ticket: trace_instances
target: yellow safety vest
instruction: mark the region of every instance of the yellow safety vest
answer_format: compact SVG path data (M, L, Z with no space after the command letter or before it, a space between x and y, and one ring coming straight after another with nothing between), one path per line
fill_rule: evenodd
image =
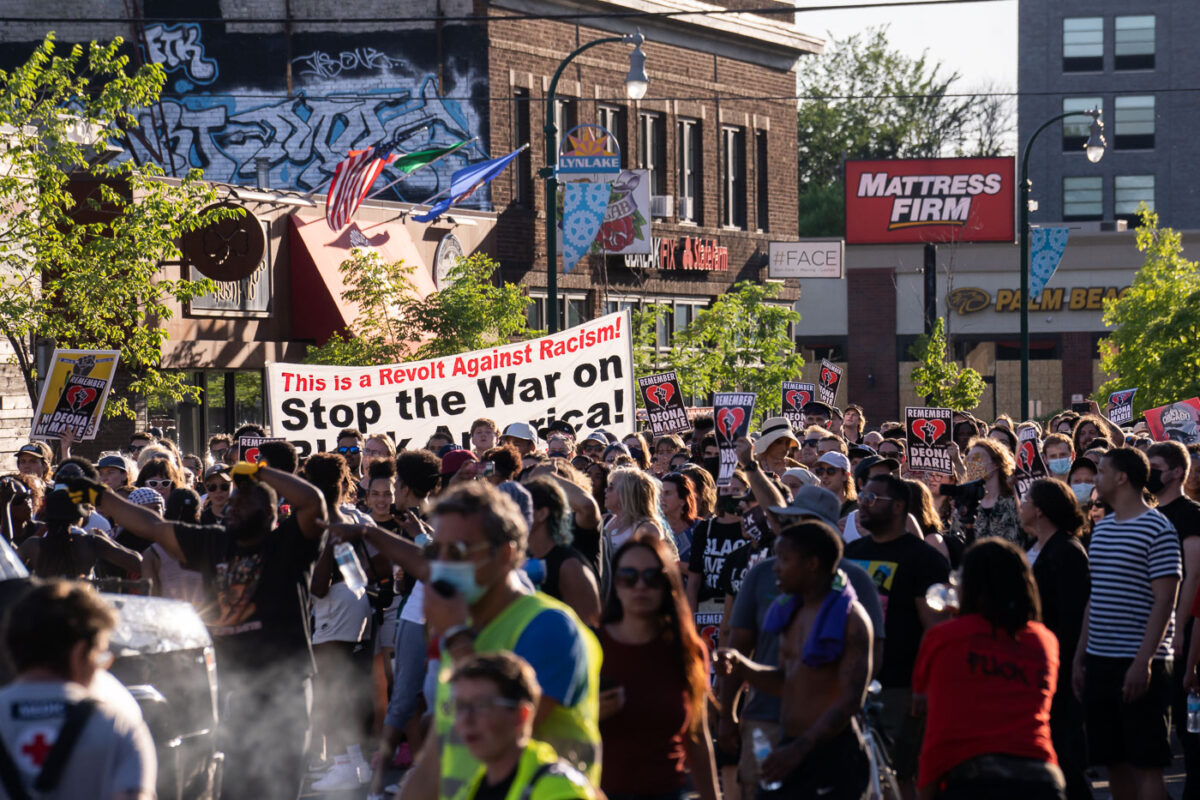
M480 632L474 643L475 653L513 651L523 632L538 614L550 610L563 611L579 629L586 650L588 679L586 690L574 706L559 705L533 730L537 739L550 745L564 761L586 774L594 786L600 785L601 741L598 724L599 676L602 654L598 640L578 618L570 607L542 592L520 597L505 609ZM457 797L481 766L455 732L450 707L450 677L453 667L448 657L440 661L435 714L435 729L441 744L439 795L442 800L452 800Z
M582 773L559 758L553 747L548 744L534 740L528 744L520 759L514 778L504 800L596 800L600 794ZM481 765L461 796L462 800L474 800L487 771Z

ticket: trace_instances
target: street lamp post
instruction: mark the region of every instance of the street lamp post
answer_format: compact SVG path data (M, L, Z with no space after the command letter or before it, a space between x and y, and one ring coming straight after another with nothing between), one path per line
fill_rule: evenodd
M545 148L545 165L538 173L545 181L545 206L546 218L545 227L547 251L547 312L549 333L558 331L557 251L557 227L556 202L558 183L554 171L558 147L557 136L558 132L554 117L556 93L558 82L566 67L576 56L593 47L608 43L631 43L636 45L630 55L630 68L625 79L627 97L633 100L639 100L644 97L648 86L648 79L645 73L645 56L641 49L644 38L641 32L597 39L582 45L564 58L553 75L546 97Z
M1020 384L1021 388L1021 418L1029 417L1029 356L1030 352L1029 329L1029 247L1030 225L1029 221L1030 183L1028 176L1028 164L1033 143L1041 132L1054 123L1068 117L1085 115L1090 116L1092 120L1089 138L1084 147L1087 159L1092 163L1100 162L1106 147L1100 110L1095 108L1088 111L1073 111L1057 115L1047 120L1037 128L1029 138L1023 151L1019 183L1020 267L1020 330L1021 352Z

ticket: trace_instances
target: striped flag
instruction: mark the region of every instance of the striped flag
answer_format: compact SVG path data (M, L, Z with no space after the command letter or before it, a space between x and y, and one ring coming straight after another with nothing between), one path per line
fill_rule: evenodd
M326 207L326 220L331 230L338 231L347 223L385 167L393 163L399 157L391 151L395 143L389 142L368 149L348 151L348 157L337 165L327 198Z

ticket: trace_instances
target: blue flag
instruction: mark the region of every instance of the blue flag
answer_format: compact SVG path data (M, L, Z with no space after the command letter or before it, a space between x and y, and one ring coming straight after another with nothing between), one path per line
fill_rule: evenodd
M1057 269L1065 251L1070 230L1065 227L1039 227L1032 230L1030 253L1030 298L1037 299Z
M411 218L418 222L430 222L449 210L451 206L460 203L471 195L475 190L489 182L504 170L525 148L521 147L505 156L470 165L453 173L448 197L434 204L428 211Z
M603 223L610 197L612 182L569 182L564 185L563 240L563 272L569 274L581 258L589 252Z

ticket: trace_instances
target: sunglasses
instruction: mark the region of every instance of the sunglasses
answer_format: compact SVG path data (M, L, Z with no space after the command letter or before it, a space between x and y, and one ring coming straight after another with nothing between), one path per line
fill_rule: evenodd
M211 449L210 454L215 457L219 458L224 456L228 449L223 447L219 449Z
M816 438L802 440L802 447L815 447L819 445L820 439Z
M858 494L860 504L872 504L877 500L884 500L888 502L893 502L893 498L876 494L876 493L869 491L863 491Z
M214 483L206 484L205 488L209 492L228 492L231 486L230 482L223 482L219 483Z
M491 547L490 543L485 542L471 545L458 541L443 544L432 542L424 546L423 551L425 558L429 561L438 561L436 560L459 562L467 560L469 555L480 550Z
M657 567L639 570L631 567L618 568L614 573L614 580L617 586L628 589L636 586L640 579L650 589L662 589L667 583L662 569Z
M145 485L150 488L160 488L171 487L174 482L170 479L161 479L152 478L144 480Z
M819 476L830 476L839 474L843 471L838 468L832 467L816 467L813 471L814 475Z
M901 455L901 452L897 450L879 450L877 455L887 458L892 458L899 459Z
M358 454L361 452L361 448L357 446L351 446L349 447L343 446L337 448L336 452L343 455L352 454Z
M519 701L500 697L469 702L455 699L448 703L448 710L455 719L481 715L489 715L502 710L513 710L520 706Z

